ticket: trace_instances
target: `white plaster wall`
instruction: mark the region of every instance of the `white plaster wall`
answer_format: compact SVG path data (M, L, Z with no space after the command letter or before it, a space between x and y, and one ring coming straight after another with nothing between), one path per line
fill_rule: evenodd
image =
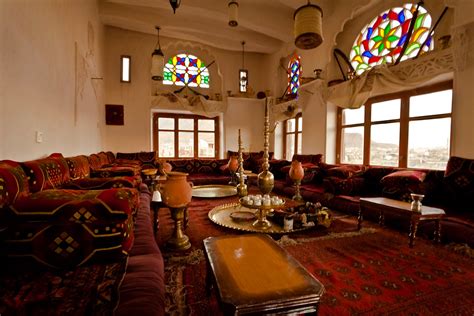
M225 126L225 146L226 150L238 151L238 129L241 129L241 135L244 151L259 151L263 150L264 140L264 119L265 99L228 98L228 107L224 116Z
M474 77L474 30L471 28L468 34L469 42L467 61L465 68L454 73L453 117L452 122L453 128L451 148L451 154L457 156L469 158L474 158L474 126L473 122L474 116L474 91L473 87ZM461 26L474 21L474 1L468 0L460 0L454 2L455 6L454 27Z
M152 150L151 141L152 126L151 105L151 94L156 92L156 88L152 83L150 76L151 54L156 44L156 36L125 30L113 27L106 27L105 35L106 51L106 59L105 64L107 81L106 82L106 104L124 104L124 126L105 126L106 136L105 149L116 152L139 151L147 151ZM215 93L221 93L225 102L228 89L234 95L238 95L238 70L242 65L242 56L240 52L234 52L217 49L208 46L190 42L185 42L163 37L159 38L166 59L179 52L186 52L200 57L208 64L215 59L215 64L209 67L211 84L211 89L204 89L192 88L213 97ZM235 130L235 119L240 120L242 130L250 135L254 127L250 124L257 114L263 123L263 110L255 111L253 99L242 99L238 106L229 102L228 109L232 115L224 114L224 132L222 136L226 143L228 137L226 132ZM267 76L261 69L262 54L250 53L245 52L245 66L249 71L249 83L254 91L264 91L267 80ZM131 83L120 83L120 55L130 55L132 59ZM174 91L180 87L158 85L159 92ZM235 142L237 142L237 134L235 134ZM245 116L253 119L248 121ZM248 101L249 105L242 105ZM243 120L238 118L244 115ZM239 105L244 109L240 109Z
M35 159L53 152L61 152L65 155L85 154L102 150L102 138L99 120L101 116L98 105L102 103L101 99L103 84L101 80L96 80L98 99L92 87L91 76L102 77L102 58L103 28L99 20L97 4L95 0L67 1L39 0L35 1L19 0L1 0L0 5L1 74L0 89L1 98L0 127L0 159L28 160ZM88 72L84 74L84 85L75 108L75 63L75 41L80 55L87 56ZM37 143L34 136L36 131L43 131L43 143ZM93 29L93 37L89 37L88 26L89 21Z

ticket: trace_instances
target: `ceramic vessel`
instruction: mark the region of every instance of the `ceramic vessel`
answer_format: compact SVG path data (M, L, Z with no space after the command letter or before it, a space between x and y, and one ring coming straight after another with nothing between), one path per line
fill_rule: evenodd
M234 173L238 170L239 164L238 160L236 156L231 156L228 163L228 167L230 171Z
M190 203L192 198L192 187L191 183L187 181L187 173L175 172L172 171L167 173L167 177L166 181L162 184L160 190L162 194L163 201L167 206L176 208L183 207Z
M302 180L304 176L304 170L302 166L301 162L294 160L296 161L292 161L291 166L289 171L289 175L292 180Z

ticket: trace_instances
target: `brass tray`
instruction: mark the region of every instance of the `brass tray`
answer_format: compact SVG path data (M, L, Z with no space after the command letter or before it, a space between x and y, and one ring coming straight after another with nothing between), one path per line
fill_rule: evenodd
M284 230L282 226L272 222L272 226L266 229L261 229L252 225L254 221L236 221L231 218L231 214L239 211L258 212L258 210L250 209L241 205L240 203L232 203L228 204L224 204L213 208L208 214L209 219L216 224L224 227L247 232L253 232L273 234L284 234L293 232L306 230L311 228L315 226L302 227L291 230ZM271 218L267 217L270 221L271 223Z
M192 189L192 196L202 198L217 198L233 196L237 194L237 190L235 186L227 185L201 185L199 186L194 186Z

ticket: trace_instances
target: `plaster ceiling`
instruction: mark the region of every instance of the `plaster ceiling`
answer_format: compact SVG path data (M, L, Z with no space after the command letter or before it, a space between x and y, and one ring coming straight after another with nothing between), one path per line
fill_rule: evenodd
M160 36L193 41L226 50L241 51L242 47L241 42L246 41L245 52L273 53L278 51L283 45L294 42L293 31L293 14L296 9L308 2L304 0L239 0L238 27L228 27L228 0L182 0L180 6L174 15L169 0L101 0L99 10L101 19L104 24L138 32L156 35L155 24L161 27ZM323 10L323 29L326 21L332 24L342 23L351 16L359 14L366 8L381 0L319 0L311 2L320 6ZM345 17L338 16L337 9L341 5L347 7L353 7L351 14Z

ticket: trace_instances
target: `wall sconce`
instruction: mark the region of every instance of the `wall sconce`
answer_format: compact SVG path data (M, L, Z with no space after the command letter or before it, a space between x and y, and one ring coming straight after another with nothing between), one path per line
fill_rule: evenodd
M246 91L247 93L248 81L248 70L244 68L244 49L245 41L242 41L242 67L239 71L239 92L245 93Z
M322 9L318 6L310 3L310 1L308 0L308 4L302 6L295 11L294 16L294 26L295 42L295 46L301 49L310 49L315 48L321 44L323 40L322 35L322 19L323 13Z
M176 9L179 8L181 1L182 0L169 0L170 4L173 9L174 14L176 13Z
M160 27L156 25L157 35L157 43L155 49L152 54L151 70L152 80L158 81L162 81L163 79L164 57L164 55L161 49L160 44L159 33Z
M238 24L238 8L239 6L237 1L233 0L231 0L228 4L229 22L228 21L229 26L234 27L236 27Z

